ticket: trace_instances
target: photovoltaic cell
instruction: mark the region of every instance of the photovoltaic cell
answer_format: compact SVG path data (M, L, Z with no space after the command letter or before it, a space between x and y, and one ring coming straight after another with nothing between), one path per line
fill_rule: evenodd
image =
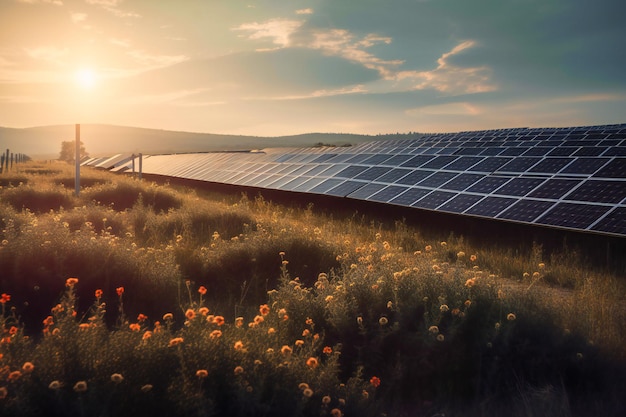
M523 196L527 194L538 186L545 181L545 179L535 178L513 178L508 182L504 185L496 190L493 194L504 195L519 196Z
M457 157L453 156L438 156L433 159L422 166L422 168L434 169L438 169L442 168L457 159Z
M366 199L376 193L380 191L386 187L384 184L370 183L365 185L357 190L349 194L348 197L358 199Z
M393 200L402 194L409 189L409 187L397 186L391 185L387 186L378 192L370 196L368 200L383 202L389 202Z
M580 174L584 175L588 174L592 174L606 164L610 160L607 158L591 158L586 157L575 159L572 163L560 171L561 174Z
M551 207L556 203L552 202L538 200L521 200L514 204L497 217L499 218L524 222L532 222L547 211Z
M457 159L453 162L445 166L446 171L447 170L460 171L464 171L474 165L483 160L483 158L481 157L468 156L464 156Z
M324 194L326 193L331 189L337 186L343 182L343 180L339 179L329 178L320 183L309 190L309 192L316 193Z
M592 226L593 230L609 233L622 235L626 235L626 207L616 207L596 224Z
M470 171L485 172L489 173L497 170L504 165L511 161L511 158L495 157L487 157L482 161L468 169Z
M418 155L419 156L414 156L414 157L401 164L402 167L412 167L416 168L419 167L434 158L432 156Z
M332 176L342 178L353 178L360 174L364 171L367 170L367 167L358 165L352 165L347 167L341 171Z
M482 174L466 173L462 173L448 182L441 186L441 188L451 190L462 191L479 181L481 179L486 177Z
M581 229L585 229L595 222L611 208L604 206L585 204L563 203L559 203L536 221L537 223L562 227Z
M325 192L325 194L335 196L344 197L364 186L367 183L355 181L346 181L342 183Z
M413 208L414 207L429 209L435 209L456 195L456 193L443 191L434 191L427 195L418 201L412 204Z
M559 172L562 168L566 166L574 160L573 158L562 158L550 157L542 160L531 168L528 172L547 173L555 173Z
M577 151L572 155L577 156L598 156L602 154L606 149L607 148L597 147L591 147L583 146Z
M390 171L390 168L386 167L380 167L376 166L367 169L355 177L355 179L365 180L372 181Z
M419 186L436 188L447 182L459 174L455 173L441 171L434 173L430 176L418 183Z
M510 178L506 177L484 177L484 178L466 190L470 192L485 193L490 193L497 189L510 180Z
M389 183L393 183L396 181L412 172L412 169L402 168L394 168L389 171L385 174L378 178L377 181L382 182Z
M391 200L389 202L400 205L409 206L418 200L422 198L427 194L431 192L431 190L422 188L410 188L404 192Z
M483 196L472 194L460 194L455 197L439 208L439 210L451 212L456 213L461 213L469 208L485 197Z
M610 162L592 176L595 177L618 178L626 178L626 158L617 158Z
M414 158L414 156L409 154L398 154L400 155L395 155L388 159L383 163L386 165L395 166L399 166L405 162L412 158Z
M542 198L551 199L559 199L566 194L573 188L581 182L581 180L565 179L548 179L545 183L535 190L528 195L528 197Z
M419 170L415 170L411 172L411 173L397 181L398 184L414 185L421 181L435 172L436 171Z
M467 214L480 215L478 216L494 217L518 200L517 199L500 197L486 197L466 211Z
M525 147L518 147L512 146L504 149L500 154L502 156L519 156L525 153L529 148Z
M621 203L626 197L626 181L609 181L589 180L584 182L577 188L565 197L565 200L571 200L606 203Z
M521 173L526 171L541 160L541 158L531 157L519 157L512 160L506 164L502 166L499 170L500 172L504 172Z

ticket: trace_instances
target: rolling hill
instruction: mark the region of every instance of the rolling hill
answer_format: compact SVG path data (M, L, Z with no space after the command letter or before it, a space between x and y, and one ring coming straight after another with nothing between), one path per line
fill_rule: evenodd
M85 145L87 152L92 156L102 156L129 152L156 153L177 153L259 149L271 147L306 147L321 143L340 146L370 141L387 137L352 134L322 133L313 133L289 136L271 137L244 136L186 132L96 124L83 124L81 128L81 139ZM9 149L15 153L23 153L34 159L56 159L59 155L62 141L74 140L75 125L55 125L51 126L24 128L12 128L0 127L0 149Z

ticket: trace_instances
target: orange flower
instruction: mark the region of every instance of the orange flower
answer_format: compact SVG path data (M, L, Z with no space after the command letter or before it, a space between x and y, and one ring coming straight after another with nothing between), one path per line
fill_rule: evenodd
M215 316L213 323L219 326L221 326L223 325L225 321L223 316Z
M134 332L138 332L140 329L140 325L137 323L133 323L129 325L130 330Z
M242 342L243 341L237 341L236 343L235 341L234 348L236 350L241 350L245 347L244 346Z
M197 377L202 379L208 377L208 371L204 369L201 369L196 371L196 377Z
M196 314L194 310L192 309L187 309L187 311L185 313L186 318L189 320L193 320L196 316Z
M31 373L34 369L35 367L33 363L31 362L25 362L22 367L22 369L24 372L25 373Z
M213 330L210 334L210 338L215 339L216 339L222 336L222 332L219 330Z
M22 375L23 374L19 371L18 370L11 372L8 376L8 378L7 378L9 382L13 382L19 379Z
M281 348L281 353L284 355L290 355L292 352L292 348L286 345L283 345Z
M372 376L370 380L370 384L375 388L379 387L381 383L381 382L380 378L376 377L377 376Z
M242 327L243 325L243 317L238 317L235 319L235 323L236 327Z
M235 367L234 371L235 375L239 375L243 373L244 371L243 367L239 366L238 366L236 367Z
M257 325L263 322L264 320L263 316L261 315L256 315L254 319L254 323L258 324Z
M150 331L145 331L143 336L142 339L142 340L146 340L150 338L150 336L151 338L153 333Z
M206 307L201 307L198 312L202 315L205 316L209 313L209 309Z
M319 364L318 360L314 357L309 357L311 358L307 359L306 364L309 368L313 369L317 367Z
M66 281L66 286L68 287L72 287L78 283L78 278L68 278Z
M124 287L118 287L117 289L116 287L116 292L119 298L120 297L123 295L124 291Z
M332 350L333 351L331 347L329 346L325 346L323 349L323 353L328 355L332 354Z
M270 310L269 306L266 304L262 304L264 305L260 305L259 312L260 310L261 315L265 316L269 314Z
M140 313L137 318L138 322L142 322L146 321L148 317L145 315L141 313Z
M185 340L181 337L179 337L171 339L168 345L170 347L176 346L183 343L184 341Z
M101 298L103 294L103 291L101 289L97 289L96 291L95 289L95 297L97 298Z
M3 293L2 294L0 299L0 303L3 304L7 303L6 302L10 301L11 297L9 294Z
M201 285L198 289L198 291L201 295L205 295L207 292L207 291L206 287L202 286Z
M11 326L10 330L9 328L9 333L10 335L14 335L18 332L18 328L14 326Z

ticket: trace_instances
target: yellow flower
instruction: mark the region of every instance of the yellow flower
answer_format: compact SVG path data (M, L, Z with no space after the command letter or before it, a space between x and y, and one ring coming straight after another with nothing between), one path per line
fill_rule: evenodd
M380 325L383 326L387 325L388 324L388 320L387 318L383 316L384 317L380 317L379 322Z
M516 315L513 313L509 313L507 316L507 320L510 321L514 321L516 319Z
M457 258L461 258L465 257L465 252L461 251L457 253Z
M440 311L442 312L446 312L449 311L449 307L445 304L442 304L440 307Z
M310 387L309 386L307 383L302 382L302 383L299 384L298 387L300 390L304 390Z
M341 410L337 408L335 408L330 411L331 417L343 417L343 414Z
M272 334L276 333L276 330L272 327L273 328L269 328L267 332L268 334Z

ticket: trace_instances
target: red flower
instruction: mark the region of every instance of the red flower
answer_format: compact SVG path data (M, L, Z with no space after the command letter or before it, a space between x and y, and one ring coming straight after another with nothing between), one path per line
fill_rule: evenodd
M9 301L10 301L11 297L9 294L3 293L1 294L0 303L4 304Z
M381 381L379 377L373 376L370 380L370 384L375 388L379 387L381 383Z
M101 298L103 294L103 291L101 289L97 289L96 291L95 289L95 297L97 298Z
M120 297L123 295L124 291L124 287L118 287L116 290L116 292L119 298Z
M201 295L205 295L207 291L206 287L202 286L201 285L198 289L198 291Z

